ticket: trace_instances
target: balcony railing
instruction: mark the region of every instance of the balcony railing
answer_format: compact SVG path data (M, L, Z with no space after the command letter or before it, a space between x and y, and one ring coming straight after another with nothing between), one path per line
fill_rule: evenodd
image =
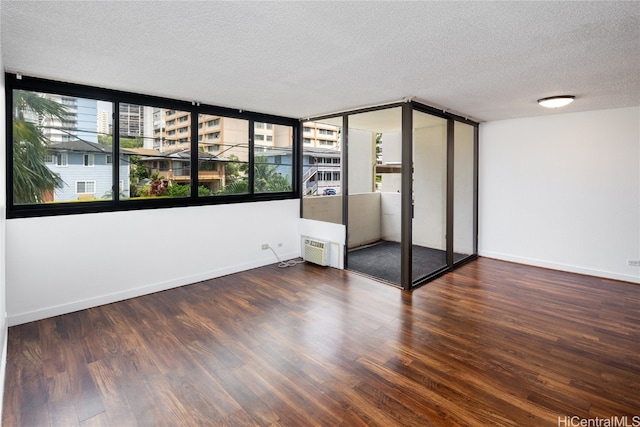
M222 179L222 175L220 172L216 171L199 171L198 173L198 177L199 181L207 181L218 180Z

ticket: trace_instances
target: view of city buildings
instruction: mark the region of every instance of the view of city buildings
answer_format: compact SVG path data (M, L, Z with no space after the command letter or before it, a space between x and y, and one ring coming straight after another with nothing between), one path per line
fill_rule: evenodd
M340 147L339 144L339 132L338 127L318 122L305 122L303 125L303 146L305 147L330 149L339 151Z
M37 122L41 127L46 138L53 143L81 139L85 141L97 143L97 101L95 100L58 95L46 94L47 98L63 106L66 111L65 117L61 120L57 118L45 117L38 117Z
M63 117L54 117L36 116L32 113L27 115L26 120L38 125L49 144L49 152L45 157L45 164L58 178L55 190L43 195L44 201L68 201L101 198L110 198L112 194L113 155L111 147L98 143L99 118L96 100L52 94L41 95L63 106L65 110ZM122 162L120 168L120 184L121 190L129 187L128 167L126 162Z
M50 94L45 94L47 98L65 107L66 113L63 120L38 117L30 118L40 125L49 144L50 152L46 159L46 166L60 177L60 183L54 193L45 198L50 201L86 200L112 197L113 154L111 137L114 133L112 115L106 104L94 100ZM119 194L121 198L136 197L136 186L149 184L149 179L138 179L132 176L133 169L140 167L146 168L146 176L162 178L166 187L174 184L189 185L191 181L191 112L121 103L118 112L118 131L120 138ZM293 129L289 126L255 122L253 132L254 141L253 152L249 150L249 120L203 114L199 114L197 122L198 156L198 185L212 194L222 191L232 177L227 176L230 163L235 165L234 174L246 174L246 166L252 154L255 166L266 165L292 183L293 159ZM331 195L341 193L340 128L322 123L306 122L303 126L303 196Z
M332 195L341 193L341 170L340 131L338 127L320 122L304 122L303 127L303 175L302 180L303 196Z

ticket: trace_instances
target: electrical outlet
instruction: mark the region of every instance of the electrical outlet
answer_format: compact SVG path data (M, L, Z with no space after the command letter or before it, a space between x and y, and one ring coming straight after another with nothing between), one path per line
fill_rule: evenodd
M640 267L640 260L629 260L627 261L629 266L636 266Z
M269 248L269 244L262 244L261 247L262 250L268 250Z

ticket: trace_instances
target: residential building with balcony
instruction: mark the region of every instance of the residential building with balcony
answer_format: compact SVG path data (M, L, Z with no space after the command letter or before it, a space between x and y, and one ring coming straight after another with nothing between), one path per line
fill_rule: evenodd
M138 164L146 167L148 176L152 176L156 173L159 179L165 180L168 184L189 185L191 181L191 152L190 148L180 148L162 152L157 150L143 149L128 149L122 150L131 155L139 156ZM205 152L198 152L199 161L198 172L198 185L206 188L212 193L219 191L225 184L225 170L224 166L227 160Z
M341 194L341 176L342 172L341 163L341 155L339 150L331 149L303 147L303 179L302 187L304 196L326 195L329 189L334 189L336 194Z
M210 115L200 114L198 118L198 145L202 151L227 158L233 155L242 161L248 161L248 124L246 120ZM154 113L153 139L155 148L162 152L180 149L190 148L191 126L191 119L189 111L165 110L160 109ZM256 139L260 138L260 141L273 141L273 131L265 126L263 132L256 132Z

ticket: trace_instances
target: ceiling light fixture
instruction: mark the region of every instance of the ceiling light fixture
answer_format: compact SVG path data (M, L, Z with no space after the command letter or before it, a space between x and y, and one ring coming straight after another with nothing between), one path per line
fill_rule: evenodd
M548 108L557 108L565 106L569 104L575 100L575 96L569 95L563 95L557 96L542 98L537 101L541 106Z

